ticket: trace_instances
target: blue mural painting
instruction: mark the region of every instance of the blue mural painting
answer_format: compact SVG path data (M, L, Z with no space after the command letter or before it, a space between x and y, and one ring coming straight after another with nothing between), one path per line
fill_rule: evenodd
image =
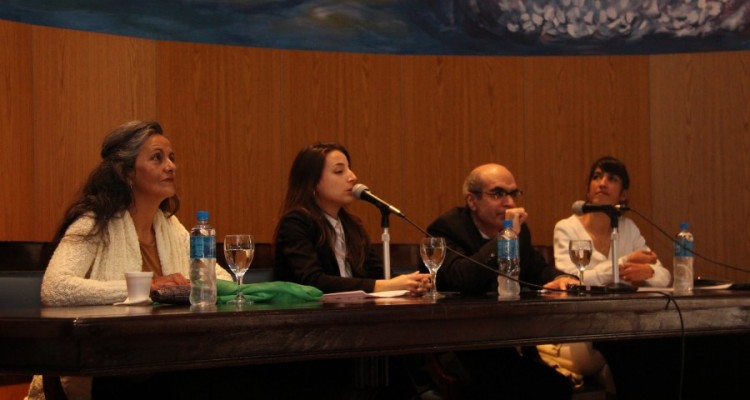
M154 39L290 49L407 54L513 55L665 53L695 51L742 50L750 48L750 2L737 0L125 0L17 0L0 2L0 19L50 26Z

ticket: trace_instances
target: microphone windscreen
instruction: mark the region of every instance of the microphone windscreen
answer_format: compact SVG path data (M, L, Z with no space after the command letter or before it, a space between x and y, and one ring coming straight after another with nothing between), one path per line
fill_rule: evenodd
M358 183L354 185L353 189L353 193L357 199L361 199L361 196L364 191L369 191L369 188L363 184Z
M572 205L572 212L576 215L580 215L584 214L583 210L584 204L585 206L585 201L580 200L575 202Z

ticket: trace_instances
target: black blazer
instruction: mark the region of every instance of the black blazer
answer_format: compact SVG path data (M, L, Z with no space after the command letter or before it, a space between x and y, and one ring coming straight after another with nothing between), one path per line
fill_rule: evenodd
M497 290L497 262L496 258L497 242L496 238L484 239L472 220L469 207L456 207L442 215L430 225L427 229L431 235L445 237L447 246L467 256L480 263L490 266L495 272L482 267L451 252L447 252L445 260L437 275L438 289L448 291L458 291L468 293L479 293ZM527 226L523 223L519 238L520 263L521 265L520 280L537 285L542 285L552 280L557 276L565 274L552 266L548 265L540 254L534 250L531 244L531 235Z
M273 276L275 280L288 281L316 287L326 293L357 290L373 292L376 279L382 279L384 274L382 260L377 250L370 246L364 251L366 256L364 266L366 276L356 277L341 277L335 254L330 244L324 244L318 247L318 240L323 234L306 212L299 210L294 210L285 214L279 222L275 244L275 255ZM344 226L345 232L349 230Z

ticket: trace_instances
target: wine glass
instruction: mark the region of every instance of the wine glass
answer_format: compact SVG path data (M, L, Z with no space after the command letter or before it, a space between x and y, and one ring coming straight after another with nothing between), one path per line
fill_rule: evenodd
M569 253L571 260L577 267L579 271L579 276L580 284L584 286L584 272L587 266L590 262L591 255L593 250L592 241L588 240L571 240L569 243Z
M437 291L436 278L437 273L445 258L446 248L445 239L441 237L427 237L420 240L420 253L424 263L430 272L432 287L430 292L424 295L434 300L446 297Z
M245 273L249 267L253 259L255 247L254 239L252 235L244 234L235 234L225 236L224 243L224 252L227 263L229 267L235 276L238 287L238 292L236 298L227 302L227 304L232 304L241 305L254 303L250 300L246 300L239 289Z

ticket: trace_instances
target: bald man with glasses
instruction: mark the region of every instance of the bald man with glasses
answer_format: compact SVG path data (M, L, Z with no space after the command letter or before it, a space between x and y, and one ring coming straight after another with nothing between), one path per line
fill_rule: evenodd
M563 273L552 266L547 265L543 257L532 249L530 232L525 223L528 215L524 209L517 207L515 201L522 195L511 172L500 164L486 164L477 167L469 174L464 183L465 206L453 208L436 219L427 229L431 235L445 238L447 246L471 259L466 259L448 251L437 276L437 285L441 291L457 291L468 294L497 293L497 238L505 219L514 219L514 228L519 237L520 267L520 280L549 288L566 289L569 284L579 284L577 278ZM572 385L568 379L539 360L536 352L534 357L524 357L514 348L492 349L446 353L439 356L444 369L456 378L460 397L468 399L498 398L521 399L570 399L572 392ZM475 263L480 263L490 268L483 268Z
M512 173L504 166L497 164L485 164L475 168L466 178L463 187L466 206L453 208L436 219L427 229L431 235L445 237L447 246L473 260L468 260L448 251L437 278L438 287L442 290L472 293L497 292L497 273L475 264L480 263L497 270L497 235L503 228L503 220L508 219L514 220L514 228L519 237L520 265L520 280L547 288L566 289L568 285L576 285L580 282L575 277L564 273L547 264L542 256L532 248L530 231L525 223L528 215L524 209L517 207L516 200L524 194L518 188Z

